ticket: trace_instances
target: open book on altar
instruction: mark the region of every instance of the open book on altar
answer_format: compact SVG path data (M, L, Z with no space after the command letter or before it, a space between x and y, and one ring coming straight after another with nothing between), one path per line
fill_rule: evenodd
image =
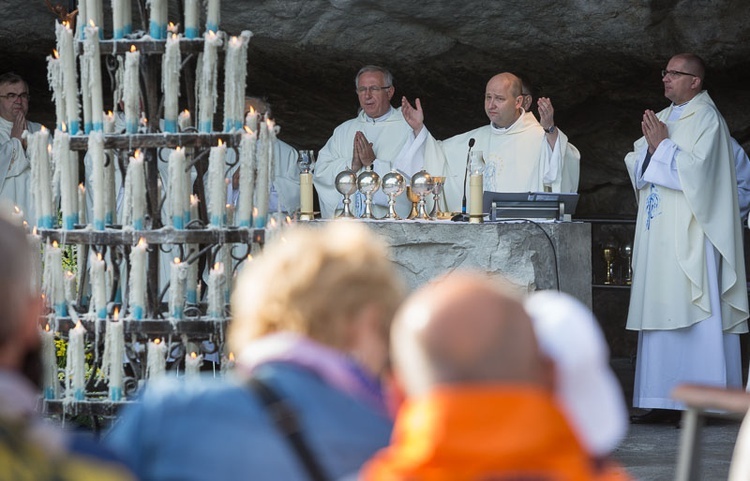
M483 212L488 213L490 222L502 219L545 219L568 220L575 211L579 196L577 193L529 192L497 192L485 191L483 197Z

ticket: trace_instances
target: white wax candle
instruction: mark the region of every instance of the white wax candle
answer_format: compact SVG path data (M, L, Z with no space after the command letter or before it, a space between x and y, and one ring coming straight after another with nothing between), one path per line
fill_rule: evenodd
M222 44L221 38L213 31L208 31L204 36L204 49L198 74L199 92L198 104L199 114L199 131L207 133L213 131L213 118L216 108L217 91L218 49Z
M65 104L66 114L65 118L69 133L73 135L77 134L80 128L79 117L79 108L77 80L76 62L73 43L73 33L68 23L64 22L63 24L56 23L56 27L57 49L60 56L61 66L61 72L63 85L62 96Z
M103 9L102 0L87 0L86 9L87 17L85 21L86 26L92 25L100 26L104 26L103 17ZM96 33L97 38L102 39L102 31L97 31ZM86 35L86 39L91 35L87 30Z
M115 317L115 320L108 320L106 329L105 340L105 345L102 362L102 371L104 378L108 381L109 393L109 399L113 401L120 401L123 396L123 381L124 375L123 360L125 348L124 339L124 323Z
M224 132L230 132L237 129L241 129L244 123L244 103L247 73L247 52L249 40L252 35L250 31L243 31L239 37L234 36L229 39L225 61L224 128Z
M148 379L152 379L160 377L164 375L166 371L166 363L167 345L160 339L159 338L149 342L147 348L147 369L146 376Z
M46 128L42 126L41 130L35 133L24 132L27 142L27 153L30 157L32 194L35 200L35 207L37 219L36 225L41 228L53 228L56 218L53 213L53 202L52 195L53 191L52 176L49 157L49 132Z
M220 19L220 4L219 0L207 0L207 13L206 30L211 31L218 32Z
M185 296L186 282L188 271L187 265L181 262L179 258L175 258L170 268L170 272L169 307L170 316L175 319L182 319L185 301Z
M43 394L45 399L55 399L58 397L59 389L58 370L55 340L55 336L49 325L46 325L44 330L40 330L42 355L43 377Z
M130 269L129 284L130 294L129 298L130 316L132 319L139 320L143 319L146 307L147 249L148 245L142 237L136 246L131 249L130 258Z
M66 271L64 274L64 296L67 303L70 304L75 303L77 299L76 276L72 271Z
M69 146L70 138L66 131L56 131L53 142L53 159L55 163L55 170L59 188L61 209L62 213L62 225L64 229L72 230L79 221L77 188L78 180L77 156L70 150Z
M186 185L185 169L186 165L185 151L178 147L170 153L168 161L169 181L169 200L168 204L171 215L172 224L175 229L185 229L186 212L189 216L189 206L188 185Z
M221 361L221 366L220 371L222 377L226 377L228 373L234 369L235 363L235 357L233 352L229 352L229 354L225 356L222 356Z
M180 78L181 56L179 43L180 39L177 35L171 34L167 38L164 56L162 58L162 91L164 95L164 131L172 133L177 132L178 109L179 111L178 100L180 92Z
M92 165L89 183L93 193L93 225L95 230L105 230L105 197L106 187L104 179L104 165L105 161L104 146L104 135L99 131L90 133L88 140L88 153L91 159L91 165Z
M62 264L62 251L56 241L51 244L48 242L45 247L45 258L42 289L46 302L47 306L53 309L57 317L63 317L67 316L67 303L65 297L64 282Z
M105 319L107 312L106 280L105 277L105 262L102 258L101 253L96 253L92 250L90 254L89 265L89 278L92 294L90 311L94 311L99 319Z
M256 146L257 134L245 126L245 132L242 137L239 149L240 189L237 214L237 225L241 227L250 227L252 224L253 202L255 186L256 152Z
M74 328L69 331L68 336L69 341L67 348L66 371L66 399L79 401L84 399L85 395L85 336L86 330L79 321Z
M470 203L469 205L470 223L483 223L483 174L474 175L473 173L470 177Z
M133 228L137 230L143 230L145 226L146 202L146 191L145 168L143 158L139 151L136 151L134 156L130 158L130 162L127 169L126 190L126 196L125 213L130 215L125 215L125 220L132 224Z
M115 150L109 149L105 152L106 160L104 170L104 215L105 225L111 225L116 223L116 209L117 211L116 199L117 195L116 190L116 174L117 154ZM115 130L115 118L113 112L109 110L104 117L104 128L105 134L113 134Z
M84 97L89 96L91 103L91 118L90 116L91 128L94 131L103 131L103 100L101 70L101 62L99 38L99 27L95 26L88 26L86 29L86 39L84 43L84 57L87 59L85 63L90 70L88 79L89 81L88 85L82 85L82 88L85 93ZM89 119L84 119L88 123Z
M255 216L255 228L261 228L265 227L267 221L271 183L271 177L274 167L274 144L276 140L275 129L275 125L270 119L260 123L259 151L257 165L256 194L256 200L257 216Z
M167 4L166 0L147 0L147 2L150 6L150 11L149 34L154 39L162 39L166 38L167 26Z
M217 262L209 272L207 302L207 314L209 318L222 319L224 316L225 292L224 294L225 270L224 263Z
M88 0L78 0L77 17L76 23L77 27L77 35L79 40L83 40L85 37L85 28L88 24L88 20L87 5Z
M209 195L208 200L209 222L212 227L221 227L226 203L226 187L224 173L225 169L226 145L219 141L219 145L210 149L208 173Z
M300 215L313 216L313 174L309 172L300 174Z
M194 352L185 355L185 378L194 380L199 378L200 374L200 367L202 364L203 356L198 354Z
M125 20L123 16L124 13L122 4L124 3L124 0L111 0L111 7L113 19L112 26L113 24L113 39L123 39L125 34L124 29L124 22Z
M137 133L139 125L140 111L140 94L139 73L140 53L132 46L130 52L126 52L125 57L125 66L123 99L124 105L126 129L126 133Z
M123 24L123 31L124 35L128 35L132 33L132 0L121 0L121 5Z
M78 215L79 223L85 225L87 224L87 217L86 212L87 210L86 193L84 184L78 184Z
M188 110L184 110L179 114L178 119L178 125L180 131L184 131L191 127L192 127L191 120L190 112Z
M65 100L63 92L64 87L63 82L62 65L57 50L53 50L53 55L47 57L47 77L50 88L53 92L52 99L55 105L56 123L56 129L61 131L66 120L66 109Z
M245 126L253 132L258 132L260 115L251 107L249 112L245 115Z
M184 5L185 12L184 25L185 26L184 33L186 38L191 39L199 38L199 0L185 0Z

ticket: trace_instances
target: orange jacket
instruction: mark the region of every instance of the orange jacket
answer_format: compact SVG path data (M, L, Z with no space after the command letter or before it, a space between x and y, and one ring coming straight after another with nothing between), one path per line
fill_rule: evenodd
M571 481L596 479L593 463L576 438L568 423L556 405L551 394L541 388L520 385L468 386L457 388L442 388L421 399L407 400L398 413L390 446L379 452L362 470L362 479L383 481L396 480L422 480L426 481L459 480L550 480Z

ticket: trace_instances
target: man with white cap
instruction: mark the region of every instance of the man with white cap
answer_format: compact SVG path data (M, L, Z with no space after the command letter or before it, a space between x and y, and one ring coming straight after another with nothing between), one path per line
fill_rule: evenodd
M609 349L597 322L590 310L579 301L569 295L554 291L542 291L532 294L523 305L531 318L541 351L551 360L554 366L554 390L563 410L583 445L594 459L597 467L603 473L609 473L610 479L618 479L614 475L618 473L627 479L623 469L611 460L609 456L626 435L628 424L627 409L621 387L609 365Z

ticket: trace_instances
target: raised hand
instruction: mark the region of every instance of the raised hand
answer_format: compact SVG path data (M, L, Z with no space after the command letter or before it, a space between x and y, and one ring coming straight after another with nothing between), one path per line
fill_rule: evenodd
M648 144L648 150L652 155L661 142L669 136L666 124L660 121L652 110L646 110L644 113L642 123L642 132Z
M545 97L540 97L537 102L538 106L538 110L540 118L540 123L544 129L548 129L554 125L554 109L552 103L550 99Z
M415 136L419 134L424 124L424 116L419 97L415 99L415 108L411 105L405 96L402 99L402 114L407 123L412 127Z

